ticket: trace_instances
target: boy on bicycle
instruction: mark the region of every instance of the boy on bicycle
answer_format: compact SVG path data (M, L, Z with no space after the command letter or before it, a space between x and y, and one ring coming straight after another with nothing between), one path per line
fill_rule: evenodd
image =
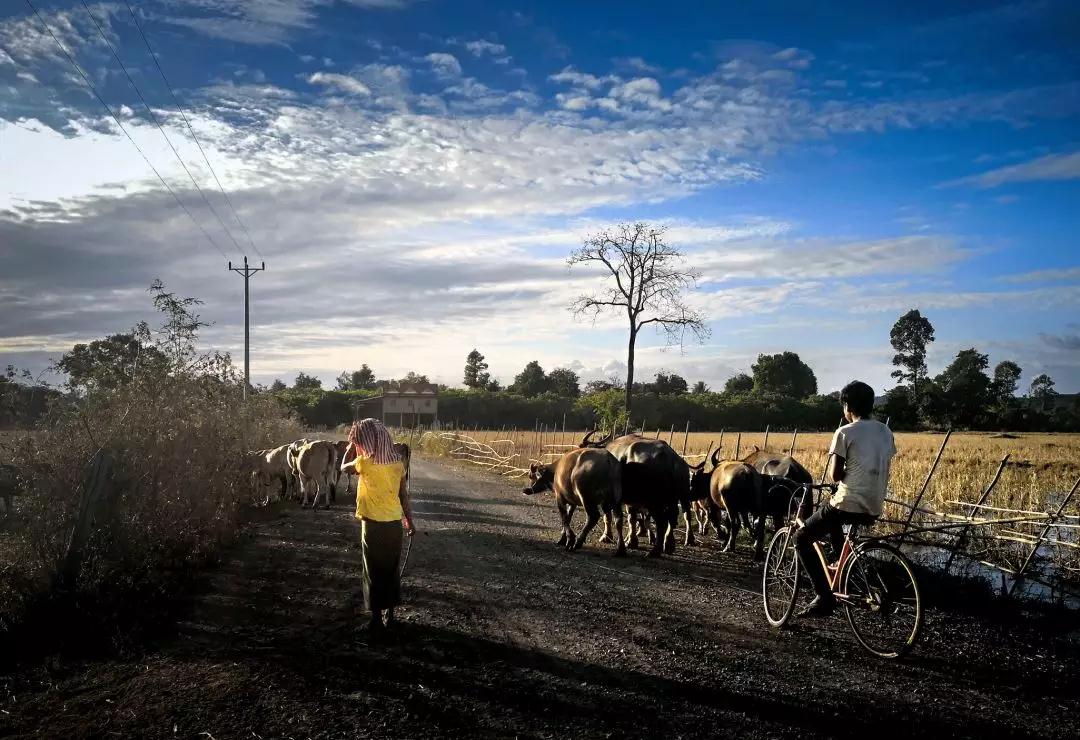
M830 536L838 554L842 540L842 526L850 524L872 524L882 513L892 458L896 452L893 434L886 425L871 418L874 404L874 391L868 384L854 380L842 389L840 397L845 423L836 430L829 451L828 475L839 485L826 503L808 518L795 535L795 545L801 562L815 589L816 597L800 616L828 616L835 610L836 600L829 583L829 578L814 550L812 543Z

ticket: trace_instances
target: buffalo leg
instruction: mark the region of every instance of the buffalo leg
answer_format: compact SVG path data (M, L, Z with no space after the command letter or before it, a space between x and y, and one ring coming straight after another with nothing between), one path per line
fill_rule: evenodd
M624 525L623 507L618 504L613 512L609 512L609 517L613 516L615 520L615 525L617 540L617 545L615 555L617 557L621 557L626 555L626 546L623 535Z
M755 550L753 558L754 562L760 562L764 560L765 516L761 514L756 521L756 529L754 533L755 539Z
M633 508L627 507L626 513L629 519L629 530L626 544L631 549L638 549L639 542L636 519L638 515L638 511Z
M669 517L663 512L658 512L652 513L652 518L656 528L656 536L647 557L660 557L664 552L664 545L667 534L667 530L669 523Z
M571 519L574 507L568 505L560 499L557 503L557 506L563 526L563 534L558 543L556 543L568 550L573 549L575 542L575 536L571 528Z
M666 532L663 538L660 537L660 531L658 527L658 539L663 542L665 554L674 554L676 545L675 540L675 533L678 523L678 510L677 506L673 506L668 513Z
M612 534L612 521L613 517L611 509L609 509L604 512L604 530L599 543L609 544L613 543ZM620 542L621 540L621 533L620 535Z
M683 519L685 530L684 546L689 546L695 544L693 529L691 522L691 504L689 500L683 500L682 505Z
M577 537L573 550L580 549L585 543L588 536L601 518L601 513L597 505L585 506L587 519L583 528Z

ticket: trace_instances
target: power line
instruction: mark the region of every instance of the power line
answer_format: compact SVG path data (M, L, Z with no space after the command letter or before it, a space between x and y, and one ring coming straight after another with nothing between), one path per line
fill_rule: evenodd
M112 53L127 79L165 140L191 181L199 195L241 255L245 254L243 249L232 234L193 176L190 170L167 134L158 118L146 100L120 58L115 48L104 32L85 0L79 0L92 20L100 35Z
M228 258L224 251L192 214L135 141L108 104L104 100L86 74L53 32L31 1L26 0L28 5L44 28L96 98L100 102L117 125L181 208L203 235L221 254L223 258Z
M149 54L158 70L161 77L169 91L176 106L192 138L196 144L220 191L251 246L260 257L264 256L254 242L246 226L240 218L239 214L221 183L186 114L173 88L169 82L155 54L141 25L128 0L124 0L133 21L143 40Z

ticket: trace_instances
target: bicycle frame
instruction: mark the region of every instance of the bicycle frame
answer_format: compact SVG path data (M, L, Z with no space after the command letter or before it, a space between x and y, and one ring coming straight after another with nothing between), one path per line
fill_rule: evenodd
M840 554L834 566L829 564L820 543L816 541L811 544L828 578L830 589L838 600L848 601L848 594L840 592L840 581L846 565L854 551L855 544L849 531L845 533ZM803 508L806 497L814 486L804 484L799 506L794 515L794 520L800 528L806 525L799 515Z

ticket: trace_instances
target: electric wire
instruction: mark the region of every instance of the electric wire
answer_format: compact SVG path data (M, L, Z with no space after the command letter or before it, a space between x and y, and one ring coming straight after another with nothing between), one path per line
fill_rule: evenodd
M133 145L156 176L187 216L203 235L217 250L227 260L227 255L221 247L199 222L195 218L173 189L165 180L113 111L100 94L87 75L45 21L31 0L25 0L42 26L81 78L129 141Z
M120 58L115 48L104 32L96 17L90 9L85 0L79 0L92 20L101 37L108 47L132 87L178 161L191 181L199 195L241 255L246 256L244 251L195 179L190 170L166 132L163 126L143 95Z
M232 212L237 223L241 228L254 251L261 257L263 256L224 188L188 118L178 97L165 74L129 1L124 0L126 6L132 19L144 42L145 46L172 98L174 103L192 138L197 146L221 193Z

